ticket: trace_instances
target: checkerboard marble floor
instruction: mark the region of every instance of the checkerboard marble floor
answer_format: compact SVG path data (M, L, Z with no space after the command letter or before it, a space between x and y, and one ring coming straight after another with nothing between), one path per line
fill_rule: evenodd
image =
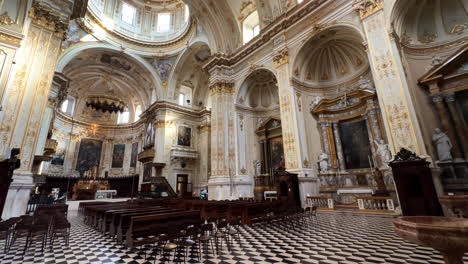
M201 263L318 263L323 264L344 263L399 263L430 264L444 263L441 255L436 251L430 248L421 247L402 240L393 232L392 218L347 215L319 213L317 220L308 223L293 229L269 225L246 226L242 230L240 243L235 242L230 253L225 248L216 256L210 251L203 255ZM69 218L72 224L71 235L69 247L59 244L51 251L48 249L42 254L39 244L29 249L23 257L22 253L23 243L18 243L12 247L8 254L0 254L0 264L15 263L58 263L62 264L69 263L75 264L88 263L155 263L153 258L146 259L137 251L132 251L114 241L109 237L98 232L83 224L81 217L70 214ZM186 262L193 263L200 263L195 256L191 256ZM468 264L468 254L465 254L464 263Z

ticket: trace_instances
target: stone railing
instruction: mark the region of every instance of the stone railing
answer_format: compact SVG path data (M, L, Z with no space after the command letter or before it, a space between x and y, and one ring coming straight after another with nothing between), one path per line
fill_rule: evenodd
M307 199L306 203L309 205L313 206L313 205L317 206L317 209L322 210L334 210L334 202L332 198L333 197L317 196L310 196L305 199Z
M359 211L372 212L392 213L396 212L395 211L394 203L391 197L356 197L356 200L358 204Z

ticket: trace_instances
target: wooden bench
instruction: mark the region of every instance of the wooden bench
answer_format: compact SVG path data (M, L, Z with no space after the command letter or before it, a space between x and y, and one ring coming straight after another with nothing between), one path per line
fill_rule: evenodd
M153 243L160 234L166 232L169 224L174 226L179 225L201 224L200 211L190 211L186 211L169 213L140 216L133 216L131 219L130 225L126 233L126 245L131 248L149 243Z
M112 236L116 236L116 238L118 242L122 242L126 233L130 226L132 217L143 216L161 214L168 213L183 212L182 210L167 208L166 208L158 210L145 212L135 213L130 213L122 214L113 224L113 232L109 232Z
M98 224L98 230L104 233L108 231L108 227L112 222L115 216L116 215L120 213L139 212L144 212L149 210L160 209L165 207L159 206L154 206L150 207L138 206L139 207L123 209L118 209L108 210L104 212L103 217L100 218Z

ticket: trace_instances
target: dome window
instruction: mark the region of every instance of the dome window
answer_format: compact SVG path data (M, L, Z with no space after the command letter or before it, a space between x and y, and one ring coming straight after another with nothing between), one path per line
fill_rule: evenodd
M124 2L122 6L122 21L133 26L136 13L136 8Z

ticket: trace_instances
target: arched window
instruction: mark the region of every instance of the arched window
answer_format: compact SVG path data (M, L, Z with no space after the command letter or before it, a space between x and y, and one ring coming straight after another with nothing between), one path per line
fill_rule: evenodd
M121 112L118 113L118 117L117 124L125 124L129 122L129 114L130 114L128 110L125 110L125 111L121 113Z
M171 18L171 13L159 13L158 15L157 28L157 32L165 32L170 30Z
M177 99L178 100L178 104L184 106L192 106L192 88L182 85L180 89L180 92Z
M260 28L258 12L256 11L255 11L249 15L243 22L243 40L244 44L248 42L260 33Z
M73 115L75 103L75 98L71 96L68 96L66 100L63 101L61 106L60 109L62 112L71 115Z
M122 6L122 15L121 17L122 21L131 25L135 24L134 23L136 13L136 9L135 7L124 2Z
M137 105L135 109L135 113L134 120L137 121L140 119L140 115L142 114L142 109L141 105Z
M298 5L299 4L303 2L303 0L297 0Z

